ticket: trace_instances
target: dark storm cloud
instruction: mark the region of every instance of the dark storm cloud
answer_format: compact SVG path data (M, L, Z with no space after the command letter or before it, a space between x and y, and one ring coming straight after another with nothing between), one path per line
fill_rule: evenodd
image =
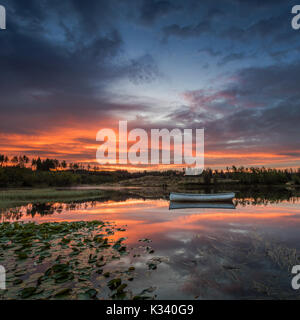
M300 158L300 152L288 152L286 153L279 153L279 155L287 156L291 157Z
M177 24L172 24L164 27L163 30L164 38L167 39L171 36L174 36L182 38L197 37L205 33L212 32L211 23L209 20L205 20L195 25L189 25L181 26Z
M22 17L31 21L31 22L43 20L46 16L47 11L45 9L45 2L43 1L30 0L24 1L18 1L2 0L1 2L10 12L19 17Z
M239 60L243 60L246 56L244 53L230 53L232 54L225 55L218 64L220 65L224 65L230 62Z
M80 24L85 26L86 30L91 32L95 32L100 27L110 22L119 15L119 11L115 9L118 8L118 1L112 0L107 1L105 0L90 0L86 1L78 0L71 0L70 4L75 10L77 14L80 18Z
M240 5L244 5L246 4L250 6L257 7L267 7L285 4L289 2L286 0L263 0L265 1L257 0L232 0L232 2L233 2Z
M137 84L153 81L159 74L155 61L150 54L134 59L120 61L119 56L123 49L123 40L118 29L113 26L114 15L107 1L90 1L85 5L80 1L73 0L62 3L54 0L50 1L26 1L26 5L19 1L9 1L8 8L14 13L9 20L9 28L0 34L1 47L0 54L0 64L1 76L5 79L0 88L1 99L0 111L3 115L1 127L1 132L30 132L45 126L46 121L48 126L64 124L65 119L80 120L96 117L100 115L104 117L115 112L137 110L143 110L144 106L136 106L129 104L114 104L106 90L112 82L127 79ZM111 20L111 27L101 19L102 15ZM82 17L80 24L74 23L78 15ZM45 24L50 29L45 34ZM23 25L35 27L24 28ZM82 30L93 30L91 33ZM63 16L63 9L67 10Z
M129 127L158 128L174 128L174 122L187 128L206 127L208 148L217 150L251 148L264 151L267 147L284 155L297 157L296 147L299 151L300 92L299 33L291 28L291 1L230 0L213 3L209 1L134 0L130 1L106 0L0 0L8 9L8 29L0 32L0 67L2 80L0 90L1 134L8 136L5 146L10 146L13 140L13 134L27 134L42 134L45 138L45 148L31 146L21 141L27 150L44 154L57 152L55 143L59 143L66 132L79 131L73 140L81 145L94 144L94 133L99 126L114 127L117 120L127 117L133 120ZM186 100L184 105L168 115L165 106L173 99L173 95L181 92L184 86ZM158 59L171 84L162 83L145 86L161 76L157 63ZM50 149L47 131L58 132L58 138ZM209 68L202 72L197 69L199 61L204 59ZM197 79L198 73L201 86L197 91L190 79ZM162 107L149 105L155 100L162 101ZM131 101L141 101L150 94L149 102L136 103ZM81 129L90 134L81 135ZM201 55L201 59L194 53L198 51ZM84 158L85 150L78 157ZM161 37L165 40L162 46ZM237 71L237 64L241 69Z
M90 0L86 1L78 0L68 0L64 1L56 0L28 0L24 1L12 0L3 0L1 1L13 15L23 22L34 24L35 22L37 27L41 28L42 26L37 24L40 22L44 22L51 14L55 18L68 22L67 20L72 17L79 21L80 29L75 30L80 33L85 31L94 32L108 23L118 18L119 10L115 10L119 7L119 2L116 0L105 1L107 0Z
M291 27L291 20L292 16L290 12L291 7L285 6L283 10L283 14L277 15L253 21L252 23L244 24L246 25L230 26L224 27L224 29L215 34L218 36L227 38L233 41L250 41L261 40L273 43L274 44L281 42L287 41L291 42L293 38L297 38L297 35Z
M204 34L213 33L216 26L214 24L215 19L222 16L223 12L217 8L213 9L203 9L202 10L206 11L204 15L200 14L204 17L196 24L188 24L182 25L178 23L175 23L162 27L163 39L165 42L170 37L189 38L198 37ZM204 4L204 8L205 8L205 2Z
M285 63L262 67L253 67L243 68L232 75L233 80L227 83L226 86L219 90L197 90L185 93L185 95L192 104L192 105L208 112L211 111L222 113L228 111L228 106L231 106L231 111L235 111L239 108L271 108L277 105L281 102L287 99L298 101L300 89L300 62L287 64Z
M291 10L295 3L292 1L250 1L229 0L231 1L222 1L222 4L218 4L212 5L211 1L203 1L194 4L194 8L190 7L190 20L175 21L162 27L161 31L164 42L171 38L189 39L202 40L204 43L207 37L211 37L210 46L206 47L207 53L214 57L214 52L222 52L224 58L218 63L225 63L236 60L242 60L248 57L248 50L251 45L253 52L264 52L270 55L274 60L278 60L279 55L273 54L282 49L283 44L292 47L299 42L299 33L295 32L291 27L291 21L292 17ZM239 46L240 53L227 52L221 43L225 41L230 42L229 51L234 50L233 46ZM219 46L218 51L212 47L218 44ZM198 13L198 16L193 13Z
M222 55L222 52L219 50L215 50L209 47L204 48L197 51L200 53L204 53L212 57L216 57Z
M148 82L150 82L156 79L159 75L159 71L152 56L148 54L143 56L139 59L133 60L131 61L129 66L128 69L129 78L131 79L133 83L138 84Z
M216 5L213 7L211 6L211 2L207 1L199 2L195 2L191 1L183 4L185 11L186 15L190 19L184 19L185 22L179 21L166 25L162 27L163 40L166 41L171 37L176 37L184 39L199 37L203 35L210 34L215 34L218 27L218 23L225 15L224 11L219 7L223 7ZM195 15L197 22L191 23L192 20L195 20Z
M142 0L142 5L140 11L140 20L147 24L153 23L155 20L172 12L180 9L180 6L174 4L173 2L169 1L144 0Z
M256 67L251 67L243 69L237 73L237 76L240 81L240 94L251 95L254 99L255 96L273 100L276 99L282 99L289 97L297 96L299 94L300 84L300 62L287 64L287 63L278 64L260 68Z
M201 90L186 93L186 98L190 102L190 106L181 107L170 115L173 120L187 126L192 125L198 128L202 126L207 130L208 138L213 145L215 140L232 149L232 145L227 141L239 141L234 144L234 148L248 147L263 148L267 146L275 152L279 152L278 145L282 149L299 149L300 124L300 64L299 64L280 65L258 68L245 68L235 74L234 81L221 90L212 92Z
M233 21L226 24L221 24L217 18L214 24L213 21L214 15L206 15L197 23L181 25L176 23L163 27L162 31L165 38L169 38L170 36L184 38L198 37L205 34L209 34L214 37L218 37L219 39L226 38L235 41L237 40L242 41L248 41L257 37L261 39L267 37L274 40L279 40L283 41L284 35L288 34L290 35L295 34L291 26L291 16L290 11L286 11L284 14L277 16L273 16L263 19L256 18L254 21L248 21L245 19L243 24L234 24L234 16L235 15L227 14L228 19L232 18Z

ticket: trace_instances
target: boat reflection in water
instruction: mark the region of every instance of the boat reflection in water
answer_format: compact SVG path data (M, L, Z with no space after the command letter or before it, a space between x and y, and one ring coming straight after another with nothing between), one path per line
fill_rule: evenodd
M231 202L184 202L170 201L169 208L169 210L180 209L190 209L199 208L218 209L234 209L236 208L234 204Z
M225 193L210 193L206 194L188 193L175 193L171 192L170 195L170 201L189 202L223 202L232 201L232 200L235 196L235 192Z

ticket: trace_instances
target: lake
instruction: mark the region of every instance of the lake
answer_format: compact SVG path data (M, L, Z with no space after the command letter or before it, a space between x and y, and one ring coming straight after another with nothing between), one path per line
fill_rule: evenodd
M103 266L103 273L113 270L117 272L129 264L134 272L134 281L127 281L128 290L135 294L146 294L148 298L163 299L299 299L300 291L294 290L291 285L292 276L291 269L300 259L300 198L292 197L287 200L259 201L249 198L234 201L235 209L219 208L193 208L169 210L169 201L162 199L129 198L118 201L93 201L74 203L29 204L19 208L3 210L1 221L20 221L27 222L34 221L39 224L47 222L66 222L99 220L116 225L110 236L113 240L123 237L129 252ZM102 299L110 299L110 292L104 284L106 279L97 285Z

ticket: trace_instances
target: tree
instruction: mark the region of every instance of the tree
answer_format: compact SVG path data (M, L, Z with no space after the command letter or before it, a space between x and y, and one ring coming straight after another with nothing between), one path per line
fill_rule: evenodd
M5 159L5 155L0 154L0 167L2 167Z
M37 160L36 159L32 159L31 166L32 168L37 169Z
M18 163L19 161L19 165L22 169L23 168L27 166L25 165L29 163L29 158L25 155L21 156L19 156Z
M61 163L61 167L64 169L66 169L67 165L66 161L64 159Z
M73 164L73 169L75 172L79 169L79 165L76 163Z
M13 165L14 164L16 165L14 166L18 166L19 161L18 156L14 156L11 161Z
M42 171L42 162L40 158L40 156L36 161L36 170L40 171L41 169Z
M4 162L6 165L7 167L7 165L9 161L9 160L8 156L6 156L5 155Z
M53 161L52 159L55 169L58 170L56 169L60 167L60 163L59 160L55 159Z

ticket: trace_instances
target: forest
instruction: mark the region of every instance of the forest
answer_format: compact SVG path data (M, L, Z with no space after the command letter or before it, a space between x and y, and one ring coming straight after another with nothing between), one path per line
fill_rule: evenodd
M137 172L131 172L126 170L108 171L102 171L101 166L72 162L60 161L56 159L29 158L25 155L19 156L15 156L10 158L6 155L0 154L0 187L44 187L53 186L62 187L66 186L111 183L116 183L123 180L132 179L148 176L153 176L155 178L170 176L185 179L183 170L165 170L157 171L145 170ZM283 184L300 185L300 168L296 169L277 169L253 167L248 168L232 166L222 170L206 168L200 176L202 185L211 185L223 183L240 184L251 185L255 184L264 185L278 185ZM189 181L194 178L189 177Z

